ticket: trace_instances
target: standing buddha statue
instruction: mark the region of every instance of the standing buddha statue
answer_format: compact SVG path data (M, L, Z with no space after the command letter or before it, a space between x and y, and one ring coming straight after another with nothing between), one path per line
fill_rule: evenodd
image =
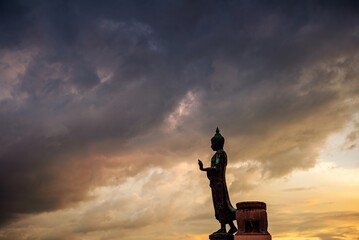
M220 133L218 127L217 127L215 135L211 138L211 149L216 152L211 159L211 166L207 168L203 168L203 164L201 160L198 160L199 168L201 171L205 171L210 182L213 204L215 212L215 218L220 222L221 228L217 231L213 233L213 235L220 234L226 234L226 224L229 224L230 228L227 234L234 234L237 230L233 222L236 218L235 216L236 208L233 207L230 200L226 183L225 175L227 163L227 157L226 153L223 149L224 143L224 137Z

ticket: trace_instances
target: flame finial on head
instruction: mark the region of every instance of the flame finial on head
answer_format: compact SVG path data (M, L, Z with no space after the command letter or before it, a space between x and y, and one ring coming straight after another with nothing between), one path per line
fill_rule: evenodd
M223 148L224 142L225 141L223 136L220 133L220 131L218 127L217 126L216 131L215 135L212 137L211 141L213 145L214 144L220 148L220 149Z

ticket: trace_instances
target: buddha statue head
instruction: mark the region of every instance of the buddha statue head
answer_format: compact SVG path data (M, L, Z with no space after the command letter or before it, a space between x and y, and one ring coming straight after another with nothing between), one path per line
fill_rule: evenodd
M217 128L219 127L217 127L215 135L211 138L211 147L213 151L217 151L223 149L225 139L224 138L220 133L219 129Z

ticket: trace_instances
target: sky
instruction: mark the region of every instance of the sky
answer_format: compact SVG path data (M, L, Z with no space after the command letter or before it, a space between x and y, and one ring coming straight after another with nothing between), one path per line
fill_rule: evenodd
M359 240L359 5L357 1L288 1L226 0L220 1L150 0L120 1L0 0L0 240L7 240L87 240L98 239L149 240L204 240L220 226L215 219L208 179L198 168L197 159L201 159L207 167L214 152L210 149L210 140L218 126L226 140L224 148L228 156L227 183L232 204L243 201L262 201L267 203L269 230L275 240Z

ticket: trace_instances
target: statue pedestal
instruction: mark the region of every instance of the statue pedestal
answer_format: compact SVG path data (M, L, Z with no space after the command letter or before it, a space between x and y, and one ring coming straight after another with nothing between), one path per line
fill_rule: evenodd
M216 233L218 234L213 234L209 235L209 239L212 240L234 240L234 236L232 234L224 233Z
M264 235L262 234L258 235L252 234L254 235L236 235L234 236L234 240L272 240L271 235L267 234L269 235Z
M234 235L234 240L271 240L271 235L267 232L268 225L266 208L266 204L263 202L240 202L235 205L237 206L236 217L238 228L238 232Z

